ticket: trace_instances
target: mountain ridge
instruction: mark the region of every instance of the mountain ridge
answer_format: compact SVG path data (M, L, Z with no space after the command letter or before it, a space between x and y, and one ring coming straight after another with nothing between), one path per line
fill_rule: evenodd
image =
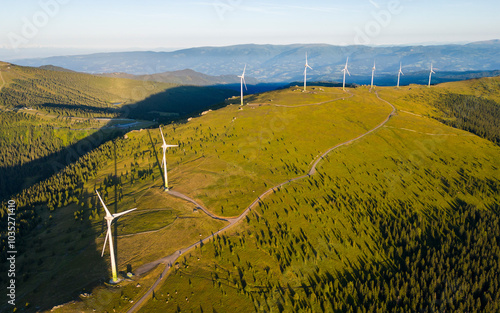
M449 71L488 71L500 69L500 62L497 57L500 52L500 41L494 40L461 45L401 46L384 47L378 46L336 46L324 44L259 45L255 44L236 45L232 46L191 48L169 52L138 51L94 54L33 59L24 59L11 61L20 65L39 66L50 64L72 70L96 74L103 73L124 72L129 74L142 75L189 69L208 75L216 76L223 75L238 75L247 63L247 75L265 82L272 82L298 80L303 74L303 66L306 51L308 52L309 64L314 68L310 73L311 77L328 75L333 79L339 79L347 57L349 57L349 65L352 73L363 73L370 74L374 59L377 64L377 74L388 74L398 70L400 61L403 65L403 71L419 71L428 70L432 62L437 69Z

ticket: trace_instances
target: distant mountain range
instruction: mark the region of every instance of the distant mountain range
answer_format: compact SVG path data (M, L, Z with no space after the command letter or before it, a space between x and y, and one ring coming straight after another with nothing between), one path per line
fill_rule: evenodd
M100 74L100 76L133 79L147 81L153 81L178 84L181 85L209 86L214 85L240 84L240 78L236 75L225 75L213 76L200 73L190 69L185 69L183 70L175 71L143 75L136 75L125 73L108 73ZM246 83L254 85L260 82L252 77L246 78Z
M286 82L302 80L305 52L309 54L309 63L312 67L308 77L312 81L341 80L341 70L349 56L349 68L354 79L362 77L364 82L371 73L374 61L376 61L377 75L394 75L402 62L404 74L428 71L432 62L437 72L495 71L500 69L500 39L461 45L407 46L376 47L366 46L335 46L323 44L265 45L242 45L222 47L207 47L187 49L170 52L131 52L101 53L85 55L15 60L16 64L31 66L51 65L77 71L91 73L123 73L137 75L150 75L167 72L173 73L154 75L155 79L171 81L177 79L181 84L191 79L194 84L213 84L213 77L216 76L220 83L238 83L237 77L242 71L245 64L247 64L247 75L252 85L251 77L262 82ZM189 69L212 77L207 77L184 70Z

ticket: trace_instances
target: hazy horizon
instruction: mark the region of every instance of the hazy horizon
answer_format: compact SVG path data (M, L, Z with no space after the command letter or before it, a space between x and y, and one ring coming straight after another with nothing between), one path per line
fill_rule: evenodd
M450 1L370 0L353 3L318 0L309 1L306 5L296 0L278 0L273 3L237 0L194 0L179 2L165 2L149 0L140 3L129 1L101 1L91 0L84 3L70 0L27 0L29 1L5 3L0 15L3 25L0 31L0 58L4 60L117 51L171 51L186 48L213 46L228 46L251 43L258 44L309 44L320 43L343 46L356 44L382 46L453 44L488 40L500 38L500 21L496 16L500 8L500 2L491 0L475 2L466 0Z
M226 45L208 45L184 47L166 48L159 47L155 48L148 48L134 47L119 49L101 49L97 48L93 49L75 48L68 47L62 48L47 47L11 49L0 48L0 61L10 61L35 58L45 58L63 56L71 56L92 54L105 53L136 52L173 52L188 49L210 47L226 47L244 45L276 45L271 43L240 43L242 44ZM491 39L476 41L450 42L418 42L406 44L377 44L367 45L365 46L378 47L391 47L422 46L458 45L462 45L478 42L483 42L496 41L500 39L496 38ZM275 44L283 46L292 45L320 45L343 46L357 46L355 45L338 45L326 43L287 43L285 44Z

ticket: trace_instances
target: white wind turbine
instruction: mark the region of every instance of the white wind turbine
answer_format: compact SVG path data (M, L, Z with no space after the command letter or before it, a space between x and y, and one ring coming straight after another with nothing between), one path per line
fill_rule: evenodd
M245 77L246 66L245 64L244 70L241 76L237 76L240 78L241 78L241 106L243 106L243 86L244 84L246 91L247 89L247 88L245 80L244 76Z
M374 74L376 69L375 60L374 63L372 70L371 85L371 89L373 89L374 85Z
M313 69L309 66L308 62L307 53L306 51L306 60L304 74L304 91L306 91L306 87L307 75L307 68L311 69L311 70Z
M402 64L400 61L400 68L398 74L397 88L399 88L400 84L400 76L403 75L404 75L402 71Z
M346 72L350 77L350 74L348 70L348 57L344 68L342 71L343 73L343 89L345 92L345 86Z
M431 62L431 67L430 71L429 80L428 87L430 87L431 83L432 74L434 73L435 74L435 72L434 72L432 63Z
M167 171L166 156L166 152L167 148L176 147L178 147L178 145L167 145L162 131L161 127L160 125L160 130L163 142L162 149L163 147L163 160L162 165L163 163L164 181L164 187L165 191L168 191L169 189L168 184Z
M136 210L136 208L119 213L111 214L105 204L97 190L95 190L105 210L106 214L105 219L107 223L107 231L101 257L103 256L106 247L106 243L109 239L110 254L112 274L112 278L111 282L114 283L118 282L117 274L115 257L114 250L112 235L111 225L114 219L119 217L132 211Z

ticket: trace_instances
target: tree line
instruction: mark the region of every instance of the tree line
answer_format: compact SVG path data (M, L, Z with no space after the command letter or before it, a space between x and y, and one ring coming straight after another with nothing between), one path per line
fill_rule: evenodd
M465 130L495 143L500 144L500 114L500 105L494 101L480 97L470 95L452 94L443 94L435 102L435 106L441 110L444 114L439 120L444 123L453 127Z

